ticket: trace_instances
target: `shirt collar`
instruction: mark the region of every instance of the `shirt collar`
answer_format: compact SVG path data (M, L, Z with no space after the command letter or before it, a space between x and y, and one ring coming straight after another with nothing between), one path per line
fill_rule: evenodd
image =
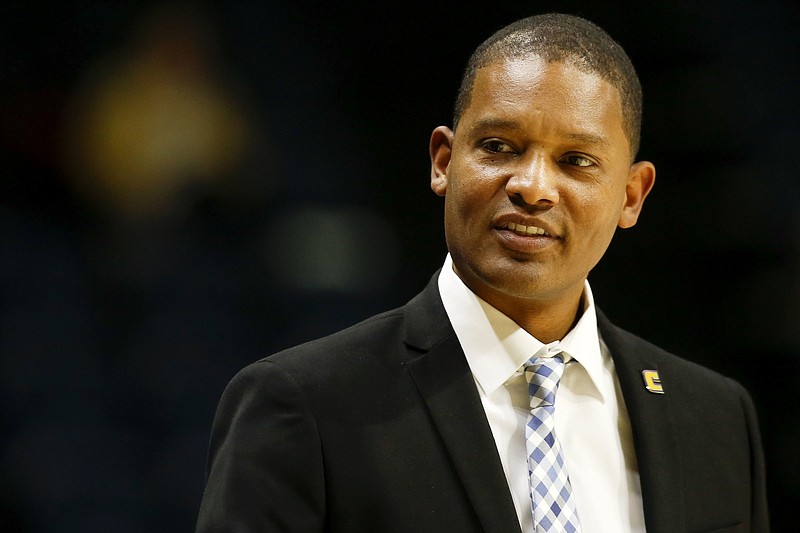
M438 286L445 309L454 329L475 379L485 394L489 395L515 375L527 360L536 354L541 357L551 356L561 351L565 353L565 361L575 359L585 368L598 392L602 397L600 381L604 365L597 328L596 312L592 293L587 279L584 289L584 312L577 324L563 339L547 344L541 342L518 325L508 317L473 293L454 272L451 257L448 253L438 280Z

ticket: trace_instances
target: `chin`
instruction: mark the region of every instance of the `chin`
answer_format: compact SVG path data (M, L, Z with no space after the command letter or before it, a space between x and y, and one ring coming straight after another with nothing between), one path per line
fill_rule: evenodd
M489 286L495 291L510 297L521 299L539 299L557 289L552 286L552 276L545 275L540 272L527 273L519 271L510 274L507 270L499 272L495 272L483 278L484 283Z

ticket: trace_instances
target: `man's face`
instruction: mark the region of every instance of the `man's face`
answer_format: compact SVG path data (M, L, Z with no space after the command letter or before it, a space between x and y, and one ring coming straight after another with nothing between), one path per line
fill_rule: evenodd
M606 251L617 226L628 227L635 224L643 201L654 180L654 169L648 162L631 165L630 147L624 131L619 93L614 87L596 75L581 71L569 63L548 63L536 55L527 58L497 61L477 71L469 105L462 115L454 133L444 126L434 131L431 141L432 190L445 197L445 236L457 273L474 292L500 309L529 302L578 301L585 278Z

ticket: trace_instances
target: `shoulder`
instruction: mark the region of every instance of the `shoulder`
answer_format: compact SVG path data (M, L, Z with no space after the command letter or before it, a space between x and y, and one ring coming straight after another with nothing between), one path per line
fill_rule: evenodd
M437 313L437 303L430 291L422 291L422 302L419 295L404 306L378 314L336 333L289 348L263 358L241 369L229 383L223 396L229 403L238 404L246 397L259 398L259 402L311 413L326 420L327 427L343 416L364 413L381 405L400 404L413 395L414 385L407 368L408 364L425 352L418 339L436 341L453 330L449 325L428 318ZM372 400L365 403L365 397Z
M385 343L391 340L402 342L405 319L405 308L401 307L375 315L344 329L323 337L306 342L283 350L265 358L275 362L298 358L319 357L323 354L330 356L352 354L354 350L361 350L379 343Z
M361 367L370 366L369 362L378 359L390 360L399 358L402 350L404 330L404 308L397 308L371 317L338 332L294 346L285 349L265 357L248 365L241 370L234 379L239 379L243 376L274 374L300 379L304 376L315 376L356 371Z
M749 398L744 388L736 381L712 369L697 363L684 356L674 354L626 330L614 325L605 317L598 313L598 324L602 338L609 347L619 372L627 371L639 375L646 370L657 371L666 391L673 394L679 394L688 400L701 400L705 403L713 398L724 398L743 400L749 403Z
M355 375L361 373L365 377L375 372L395 371L420 354L443 339L454 334L440 298L436 282L438 271L423 290L403 306L375 315L347 328L327 336L291 347L264 358L246 367L242 372L251 372L263 367L276 366L293 375L305 376L317 380L344 373Z
M226 390L252 392L256 391L293 390L296 397L301 397L328 411L332 398L344 401L359 397L374 397L407 391L410 381L407 365L430 348L454 334L440 298L435 274L425 289L403 306L375 315L336 333L279 351L245 367L234 376Z
M648 483L653 488L669 479L663 465L671 465L676 488L685 495L674 504L679 510L683 500L694 530L702 529L696 524L730 523L738 519L744 524L750 524L753 531L768 531L767 524L763 453L755 409L748 393L739 383L713 370L667 351L629 332L615 326L598 314L599 330L612 355L630 417L641 467L643 490ZM663 387L663 394L653 394L643 386L643 371L656 371ZM692 516L696 509L704 509L701 516Z

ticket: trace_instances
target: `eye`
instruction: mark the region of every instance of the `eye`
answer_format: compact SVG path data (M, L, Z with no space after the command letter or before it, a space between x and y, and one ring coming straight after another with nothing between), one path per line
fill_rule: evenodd
M597 163L587 157L577 154L570 154L563 157L561 161L570 165L580 167L588 167L593 166Z
M489 153L511 153L515 151L506 143L496 139L491 139L483 142L480 146Z

